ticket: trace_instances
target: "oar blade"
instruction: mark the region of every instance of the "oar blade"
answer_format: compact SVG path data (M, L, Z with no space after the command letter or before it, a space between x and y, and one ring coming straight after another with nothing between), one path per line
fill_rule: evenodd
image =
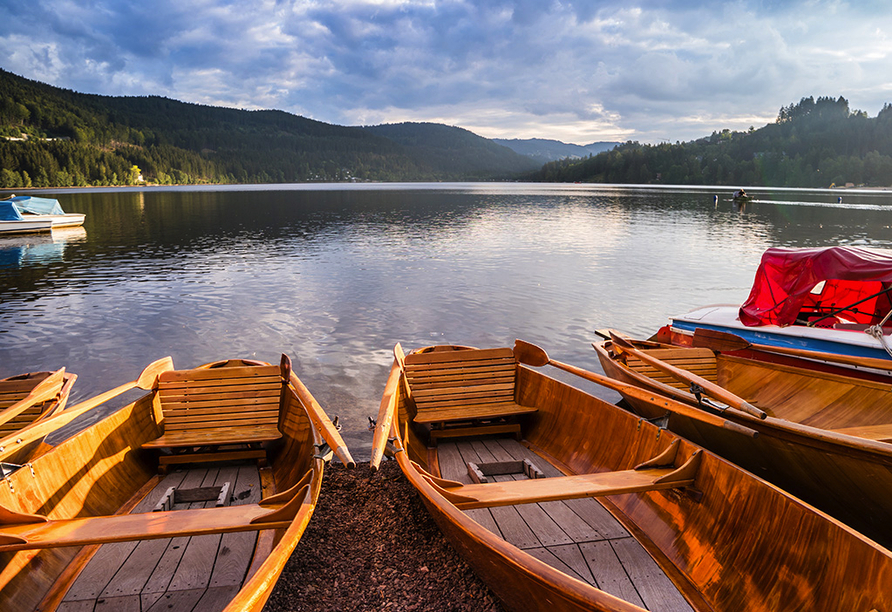
M172 358L167 356L149 364L141 373L135 382L135 386L145 390L153 390L159 376L164 372L174 369Z
M516 338L514 349L515 357L519 363L535 367L541 367L549 364L549 358L546 352L541 348L528 342Z
M709 348L718 352L729 352L743 350L751 347L750 343L742 338L732 333L704 328L696 328L693 337L693 346L698 347Z

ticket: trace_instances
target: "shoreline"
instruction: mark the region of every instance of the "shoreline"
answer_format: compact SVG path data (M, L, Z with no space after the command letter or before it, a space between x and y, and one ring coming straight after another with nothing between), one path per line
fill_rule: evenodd
M447 189L451 186L484 185L491 187L495 185L515 185L561 186L571 189L589 188L670 189L690 189L706 191L735 190L735 185L700 185L648 183L650 184L580 182L529 182L507 181L401 181L391 182L369 181L358 182L352 181L335 182L331 181L309 181L294 183L206 183L184 184L143 184L135 185L28 187L0 187L0 198L20 192L80 193L97 193L122 192L131 193L161 191L270 191L352 189L424 189L426 185L433 189ZM877 193L892 192L892 186L861 186L795 187L743 186L751 191L794 191L866 193Z

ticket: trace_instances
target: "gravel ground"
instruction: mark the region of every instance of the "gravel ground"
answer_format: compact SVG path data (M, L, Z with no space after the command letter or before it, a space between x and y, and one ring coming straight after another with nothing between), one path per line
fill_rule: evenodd
M395 462L388 461L374 474L364 462L351 471L336 463L327 467L318 504L306 531L285 568L265 608L267 612L304 611L313 612L369 610L455 612L503 612L500 602L473 573L446 541Z

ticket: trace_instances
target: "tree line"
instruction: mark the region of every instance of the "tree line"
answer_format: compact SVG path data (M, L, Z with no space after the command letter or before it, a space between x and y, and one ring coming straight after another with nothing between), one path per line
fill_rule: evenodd
M761 128L742 131L724 130L694 141L651 145L628 141L610 151L577 161L566 160L549 163L528 178L541 181L658 184L742 185L784 187L824 187L845 185L892 186L892 105L887 103L874 119L862 111L852 111L846 98L808 97L780 109L776 121Z

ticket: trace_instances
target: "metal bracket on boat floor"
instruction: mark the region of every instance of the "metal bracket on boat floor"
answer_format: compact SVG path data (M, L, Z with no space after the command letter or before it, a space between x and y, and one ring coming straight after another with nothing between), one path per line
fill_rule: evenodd
M329 463L332 460L334 453L333 451L326 442L321 442L323 443L314 445L317 451L313 458L322 459L325 463Z
M545 476L538 468L527 459L521 460L484 463L467 462L468 474L474 482L483 484L491 481L487 477L501 475L524 475L529 479L545 478Z
M650 423L655 425L661 430L668 429L670 416L671 413L667 413L662 416L653 418L649 420Z
M182 489L175 487L169 487L161 499L152 510L153 512L166 511L172 510L174 505L180 503L191 503L213 501L215 502L215 507L221 507L230 505L231 498L230 493L231 483L227 481L221 486L216 486L186 489Z

